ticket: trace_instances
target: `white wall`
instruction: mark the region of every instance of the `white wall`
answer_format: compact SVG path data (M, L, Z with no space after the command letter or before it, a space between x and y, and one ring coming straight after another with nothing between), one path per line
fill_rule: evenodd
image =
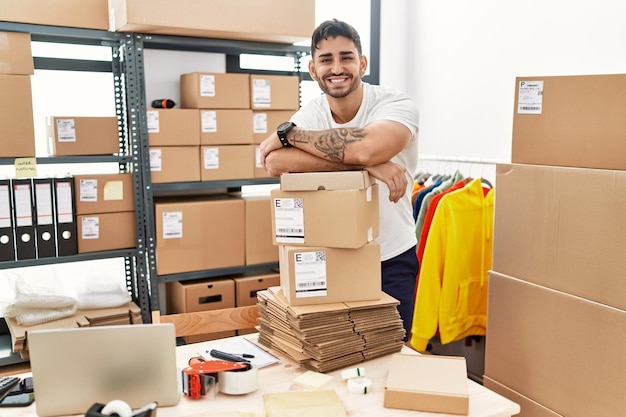
M539 0L513 1L490 0L381 0L381 83L404 90L417 100L421 113L420 154L424 158L510 162L515 76L569 75L619 73L626 72L626 3L622 0Z

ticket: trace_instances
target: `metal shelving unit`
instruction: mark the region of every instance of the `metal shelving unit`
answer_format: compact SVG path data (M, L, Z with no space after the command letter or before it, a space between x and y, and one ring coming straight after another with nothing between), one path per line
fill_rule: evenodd
M130 140L129 132L133 125L133 116L129 111L126 92L128 83L132 76L128 74L129 68L126 64L129 54L127 50L127 35L107 31L4 22L0 21L0 31L26 32L31 33L31 41L67 44L105 46L111 48L111 61L34 57L35 69L42 70L84 71L112 73L115 104L115 111L119 121L119 151L118 155L94 156L53 156L36 158L37 164L85 164L116 163L120 173L132 173L135 201L137 246L131 249L97 252L50 258L22 260L7 262L0 262L0 269L5 269L103 259L123 258L127 288L133 299L141 309L142 319L146 322L150 321L149 291L145 252L145 206L143 202L142 163L140 148L137 142ZM0 158L0 165L13 165L15 158Z
M153 196L201 194L210 190L223 189L227 191L236 191L247 185L278 183L277 179L256 179L225 181L152 184L151 179L146 114L147 107L145 93L145 70L143 53L145 49L222 53L226 55L227 72L271 73L278 75L301 75L299 62L301 57L307 54L308 48L284 44L187 37L180 36L132 34L132 43L128 49L134 51L127 64L133 67L135 76L134 83L128 86L129 103L135 103L133 113L137 115L137 129L130 130L137 135L131 139L142 147L140 154L144 157L143 172L144 198L146 221L146 246L147 264L150 286L150 304L153 311L159 310L159 283L171 282L241 273L277 267L277 263L234 267L159 276L156 269L156 237ZM241 69L239 65L241 54L255 54L293 57L295 64L292 72L246 71Z

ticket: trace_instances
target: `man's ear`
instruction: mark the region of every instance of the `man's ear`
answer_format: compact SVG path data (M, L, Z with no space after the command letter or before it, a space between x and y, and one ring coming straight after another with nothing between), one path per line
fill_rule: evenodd
M360 77L362 77L365 75L367 68L368 63L367 58L366 56L362 55L360 58Z
M315 81L317 81L317 79L314 62L311 59L308 64L308 67L311 78Z

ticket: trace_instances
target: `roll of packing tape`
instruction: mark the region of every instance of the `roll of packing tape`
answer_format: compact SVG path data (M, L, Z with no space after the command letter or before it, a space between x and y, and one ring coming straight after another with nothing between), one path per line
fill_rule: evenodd
M363 368L351 368L353 369L349 369L342 371L341 376L343 380L346 380L352 378L361 377L365 376L365 369Z
M352 378L347 380L347 386L348 392L356 394L367 394L371 389L372 384L372 380L368 378L362 377Z
M250 369L242 371L242 370L218 372L218 383L219 391L226 394L235 395L247 394L258 389L258 369L256 366L252 365Z
M116 415L120 417L132 417L133 412L130 406L125 402L121 400L112 400L103 407L100 414L107 415Z

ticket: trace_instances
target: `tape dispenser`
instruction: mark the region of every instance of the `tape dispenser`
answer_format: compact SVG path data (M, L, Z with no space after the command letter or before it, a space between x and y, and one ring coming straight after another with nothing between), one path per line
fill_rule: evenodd
M217 374L221 372L232 371L245 371L250 369L251 365L247 363L218 360L202 360L198 358L194 358L195 360L190 361L190 365L185 368L181 371L182 377L182 390L185 395L190 398L195 399L205 396L215 386L217 379Z

